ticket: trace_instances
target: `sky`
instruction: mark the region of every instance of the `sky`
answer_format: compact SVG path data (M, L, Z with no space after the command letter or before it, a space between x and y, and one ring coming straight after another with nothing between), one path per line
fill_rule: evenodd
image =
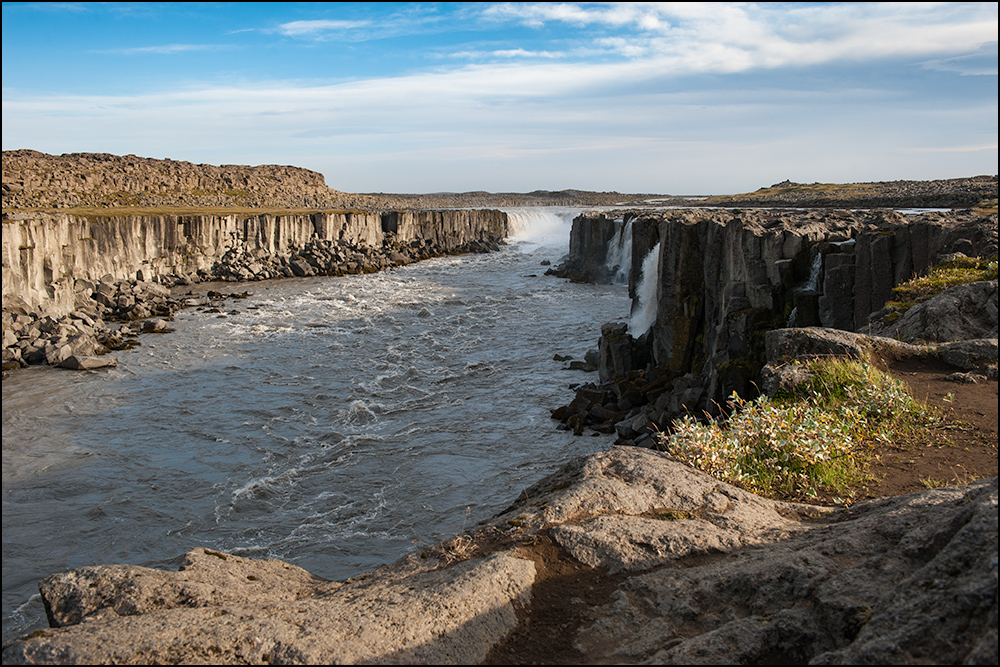
M51 153L98 152L216 164L287 164L320 171L331 188L355 193L512 192L567 189L689 195L744 193L788 179L806 183L951 178L998 173L997 3L98 3L3 3L2 16L2 147Z

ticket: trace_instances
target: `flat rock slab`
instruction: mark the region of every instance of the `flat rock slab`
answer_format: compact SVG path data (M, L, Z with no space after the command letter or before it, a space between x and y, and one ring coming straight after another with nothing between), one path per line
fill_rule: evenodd
M112 356L103 356L99 357L89 356L77 356L73 355L58 363L58 367L74 370L94 370L104 368L112 368L117 366L117 359Z
M593 610L594 622L578 632L578 649L597 662L664 664L887 664L938 663L997 664L997 484L995 479L967 487L938 490L861 504L836 515L836 521L817 526L788 540L746 549L692 565L677 564L626 579L606 607Z

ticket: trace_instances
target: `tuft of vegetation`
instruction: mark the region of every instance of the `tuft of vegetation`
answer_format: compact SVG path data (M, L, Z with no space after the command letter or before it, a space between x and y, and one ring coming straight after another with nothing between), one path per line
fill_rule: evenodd
M876 455L878 446L911 429L926 427L939 422L938 415L912 397L903 384L870 365L856 360L835 358L810 361L807 365L812 379L790 394L746 400L734 393L729 402L732 413L725 422L700 423L690 415L675 422L672 432L657 434L660 449L698 469L760 495L786 499L809 499L828 492L849 500L856 485L866 477L867 464Z
M979 281L994 280L998 278L998 262L997 255L989 258L960 257L944 260L930 269L927 275L914 278L893 288L893 299L885 304L898 310L897 317L901 317L903 313L911 307L938 295L955 286Z

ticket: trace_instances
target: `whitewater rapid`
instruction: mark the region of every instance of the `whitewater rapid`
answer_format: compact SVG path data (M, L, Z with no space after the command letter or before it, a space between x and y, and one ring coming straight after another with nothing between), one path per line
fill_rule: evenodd
M557 429L548 412L572 399L571 386L597 379L553 360L555 353L580 358L596 345L602 323L627 317L630 305L624 285L580 285L544 275L543 260L556 264L566 252L572 211L509 210L513 232L510 243L497 253L439 258L375 274L224 284L224 292L251 291L249 299L228 301L221 314L193 308L177 312L171 334L143 336L141 348L117 354L120 366L110 371L80 373L37 367L13 373L3 384L3 632L5 640L46 625L35 585L48 574L86 565L124 563L173 569L188 549L204 546L246 556L282 558L327 578L340 579L394 560L410 550L437 542L502 510L524 489L574 456L607 448L613 437L577 437Z

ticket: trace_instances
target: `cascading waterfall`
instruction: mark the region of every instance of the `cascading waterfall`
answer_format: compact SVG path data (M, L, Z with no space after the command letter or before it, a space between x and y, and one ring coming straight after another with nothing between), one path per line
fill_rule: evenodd
M509 231L509 241L516 243L522 242L533 243L555 243L564 244L569 232L574 217L579 214L581 209L512 208L502 210L508 215Z
M821 252L816 249L816 254L811 264L809 277L801 289L804 291L814 293L818 293L819 279L821 273L823 257Z
M636 297L633 303L628 330L629 335L637 338L647 332L656 319L658 297L660 244L658 242L642 262L642 273L636 288Z
M804 303L808 300L814 302L814 297L819 294L819 283L822 271L823 261L823 256L818 246L814 246L812 251L816 253L811 263L809 276L805 282L795 289L796 295L796 302L800 302ZM799 305L797 303L789 315L786 325L789 328L798 326L799 314ZM806 321L810 320L807 313L805 319ZM813 297L813 299L807 299L807 297ZM811 308L807 310L815 310Z
M615 220L618 226L614 235L609 242L606 255L606 265L612 273L612 283L627 284L631 265L632 243L632 221L625 222L621 220Z

